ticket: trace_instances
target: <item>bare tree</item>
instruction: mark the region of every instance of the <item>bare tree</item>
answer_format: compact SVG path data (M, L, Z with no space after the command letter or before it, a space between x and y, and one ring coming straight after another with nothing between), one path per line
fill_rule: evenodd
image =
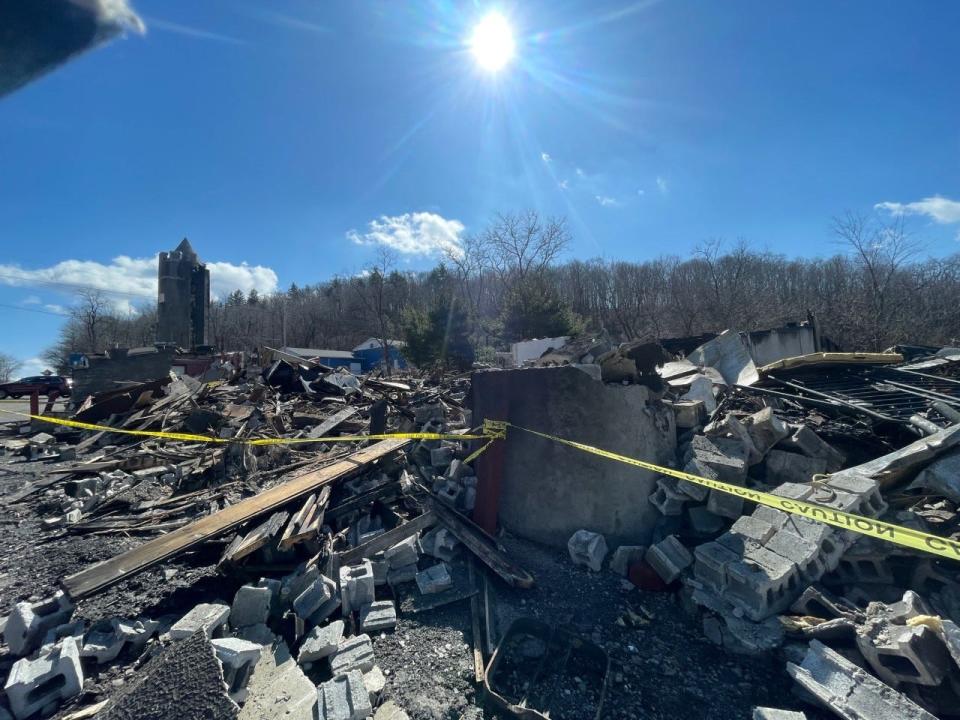
M383 355L383 362L388 376L390 375L389 342L391 315L388 303L388 283L396 262L396 254L389 248L381 245L377 248L374 261L367 267L365 275L355 279L353 285L359 299L368 315L374 320Z
M501 281L509 288L525 283L531 276L540 276L554 262L569 245L570 239L564 218L542 219L536 211L529 210L521 213L497 215L495 222L483 233L482 240L487 246L491 263Z
M79 303L71 309L70 316L81 326L83 347L75 349L93 353L99 350L98 344L102 324L110 309L110 304L103 292L95 289L83 289L77 292Z
M0 382L7 382L11 380L18 369L21 367L22 363L12 356L5 353L0 353Z
M897 216L887 223L879 223L864 216L849 211L833 220L833 230L839 240L851 250L856 263L863 270L865 290L864 318L868 324L868 341L874 350L879 351L892 339L894 319L900 309L894 295L902 268L913 259L920 249L919 244L907 234L902 216Z

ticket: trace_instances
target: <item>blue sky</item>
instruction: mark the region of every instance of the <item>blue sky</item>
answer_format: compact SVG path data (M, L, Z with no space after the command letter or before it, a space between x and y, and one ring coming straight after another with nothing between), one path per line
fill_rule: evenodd
M573 239L569 257L642 260L664 254L685 255L706 238L740 239L790 257L833 254L830 218L848 209L885 216L902 212L933 256L960 251L960 90L956 41L960 4L947 2L713 2L680 0L656 2L325 2L302 0L131 0L148 29L92 51L0 101L0 317L6 330L1 349L29 361L51 342L72 297L64 282L110 288L118 305L137 304L154 293L155 254L188 236L203 260L213 263L214 292L255 287L264 292L360 271L382 241L400 250L401 267L430 268L442 248L483 227L495 212L529 208L568 218ZM515 30L516 57L494 74L479 67L467 43L476 24L492 10L503 14Z

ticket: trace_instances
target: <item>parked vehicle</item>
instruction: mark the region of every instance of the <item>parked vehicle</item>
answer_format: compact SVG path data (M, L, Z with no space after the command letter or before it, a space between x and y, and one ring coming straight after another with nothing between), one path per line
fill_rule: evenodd
M61 396L70 396L73 382L71 378L55 375L41 375L22 378L16 381L0 384L0 400L8 397L17 398L37 392L42 395L49 396L55 391Z

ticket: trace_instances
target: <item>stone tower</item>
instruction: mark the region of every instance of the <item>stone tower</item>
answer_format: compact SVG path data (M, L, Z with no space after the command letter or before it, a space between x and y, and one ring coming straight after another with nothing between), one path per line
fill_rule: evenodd
M209 272L204 264L200 262L188 240L184 238L174 251L159 253L158 274L158 296L157 343L174 344L185 349L193 349L207 344L207 322L210 299L210 287Z

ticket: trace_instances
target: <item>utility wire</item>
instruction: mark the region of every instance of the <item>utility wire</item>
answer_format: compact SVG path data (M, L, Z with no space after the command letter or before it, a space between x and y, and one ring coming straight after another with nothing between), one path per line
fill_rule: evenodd
M12 280L24 287L34 286L38 285L64 288L74 290L90 290L102 292L106 294L123 295L143 300L149 300L150 296L145 294L104 288L90 285L60 281L31 279L16 275L0 273L0 279ZM3 283L12 286L19 286L11 283Z
M0 307L42 314L50 315L62 318L68 317L68 314L64 313L58 313L50 311L27 307L0 303Z

